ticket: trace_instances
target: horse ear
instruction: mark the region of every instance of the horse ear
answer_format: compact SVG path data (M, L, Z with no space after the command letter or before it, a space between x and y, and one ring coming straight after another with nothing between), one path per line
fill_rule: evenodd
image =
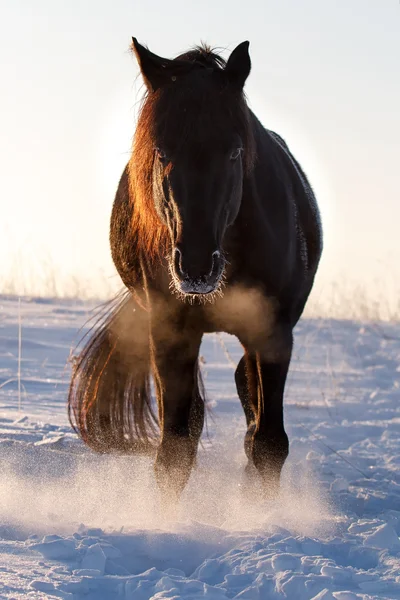
M241 90L244 86L246 80L251 70L251 62L248 50L249 48L249 41L244 41L233 50L228 60L225 68L225 72L227 75L231 84Z
M167 68L172 61L161 57L155 54L139 43L135 37L132 37L132 48L137 60L145 83L150 92L154 92L167 82L170 76Z

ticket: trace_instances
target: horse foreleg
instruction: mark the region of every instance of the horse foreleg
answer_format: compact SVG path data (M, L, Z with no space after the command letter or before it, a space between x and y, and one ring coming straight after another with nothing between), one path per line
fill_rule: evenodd
M259 350L250 354L249 358L257 378L257 412L255 425L249 445L248 455L251 462L257 470L262 479L265 492L268 497L274 497L279 489L280 478L281 472L289 451L289 444L287 435L284 428L283 407L284 390L292 351L292 332L288 330L276 338L270 338L264 346L260 344Z
M162 344L155 341L155 354L154 358L157 373L156 382L158 388L161 437L155 464L155 473L159 487L163 495L175 500L179 498L189 478L196 456L199 438L202 432L204 417L204 404L199 391L197 365L201 336L194 335L192 331L185 339L176 339L175 334L168 342L164 337Z
M244 447L247 458L251 460L251 446L256 424L257 406L257 388L255 384L256 380L256 372L254 368L253 362L246 353L241 359L238 364L235 373L235 381L238 395L243 408L246 420L247 430L244 443Z

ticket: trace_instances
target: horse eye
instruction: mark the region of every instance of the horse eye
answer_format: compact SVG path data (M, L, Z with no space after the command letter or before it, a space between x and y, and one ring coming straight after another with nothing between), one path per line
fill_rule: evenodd
M231 153L230 158L231 160L235 160L240 156L243 149L242 147L238 147Z
M155 151L156 153L158 158L162 161L165 161L167 157L165 151L157 147L156 146Z

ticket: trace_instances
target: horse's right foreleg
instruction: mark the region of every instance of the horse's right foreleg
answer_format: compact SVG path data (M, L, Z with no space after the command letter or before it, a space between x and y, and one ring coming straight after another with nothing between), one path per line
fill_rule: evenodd
M204 404L200 394L198 383L198 354L202 336L191 331L176 333L160 338L157 334L153 335L154 348L155 377L158 394L161 441L158 450L155 465L155 471L158 484L164 496L169 496L173 500L178 499L188 480L196 457L198 442L202 431L204 419Z
M253 370L253 363L249 359L246 353L238 363L235 373L235 381L238 395L243 408L246 420L247 430L244 443L244 447L246 455L249 460L251 459L250 453L252 440L255 428L257 405L257 390L256 388L257 374L252 372Z

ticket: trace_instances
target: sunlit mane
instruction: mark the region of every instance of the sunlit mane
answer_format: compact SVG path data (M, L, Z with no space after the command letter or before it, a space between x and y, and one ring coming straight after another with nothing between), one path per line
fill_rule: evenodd
M152 179L154 152L152 129L154 102L148 95L144 101L139 118L133 144L133 150L129 165L129 176L130 198L134 206L132 220L133 232L138 253L142 252L151 262L157 257L165 254L168 243L168 232L166 227L158 217L153 200Z

